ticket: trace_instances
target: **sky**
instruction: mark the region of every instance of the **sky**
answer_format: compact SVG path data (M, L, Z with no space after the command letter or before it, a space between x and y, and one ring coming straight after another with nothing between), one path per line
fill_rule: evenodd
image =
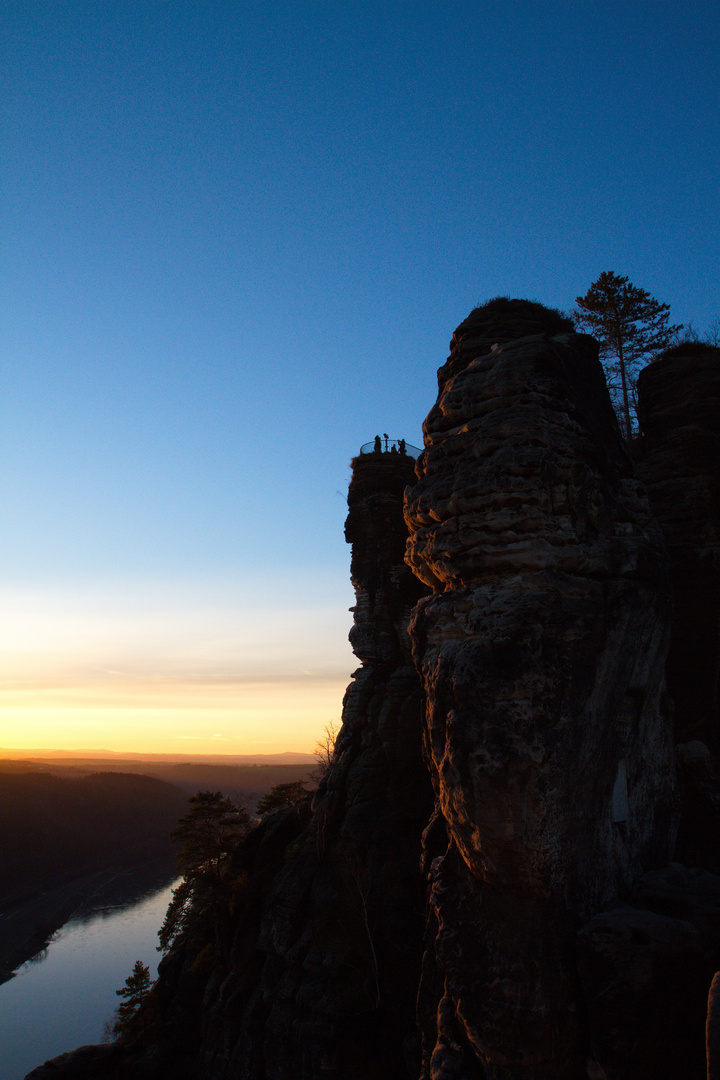
M703 331L718 317L720 9L715 0L580 0L451 0L55 0L6 0L2 23L0 231L5 272L0 282L1 352L0 747L229 754L312 750L325 725L340 717L343 691L357 663L347 642L353 599L343 532L351 457L379 432L419 445L451 334L474 306L498 295L525 297L566 310L608 269L671 306L671 319Z

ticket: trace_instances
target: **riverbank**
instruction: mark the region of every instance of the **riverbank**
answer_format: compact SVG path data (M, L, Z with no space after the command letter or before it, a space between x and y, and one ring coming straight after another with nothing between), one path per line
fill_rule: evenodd
M0 1080L19 1080L44 1062L79 1046L102 1043L120 1000L115 992L124 985L138 959L147 965L153 979L156 975L159 960L157 930L165 917L175 878L162 888L152 889L137 901L108 905L118 895L112 883L92 899L87 898L35 962L24 964L13 977L0 985ZM99 902L100 906L91 913L86 908ZM124 878L123 888L132 884Z
M8 981L22 964L42 954L56 933L73 918L87 917L90 913L104 908L111 909L134 900L172 880L178 874L174 858L166 857L144 862L133 866L111 867L73 879L14 905L0 916L0 984Z

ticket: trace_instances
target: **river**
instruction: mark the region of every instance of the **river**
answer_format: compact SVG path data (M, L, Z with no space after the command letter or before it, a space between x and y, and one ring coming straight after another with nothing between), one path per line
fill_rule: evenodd
M80 912L64 925L47 947L38 957L19 968L15 977L0 985L0 1080L22 1080L29 1071L50 1058L82 1045L104 1041L106 1027L121 1000L114 992L123 986L136 960L146 963L155 979L159 958L157 932L164 918L176 880L169 883L166 873L162 887L156 882L149 887L141 875L142 889L134 888L124 874L119 888L109 889L95 898L93 909Z

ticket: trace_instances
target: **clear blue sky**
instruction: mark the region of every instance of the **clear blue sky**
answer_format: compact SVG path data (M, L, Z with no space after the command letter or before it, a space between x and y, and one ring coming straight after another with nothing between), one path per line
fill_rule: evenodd
M701 332L718 316L720 11L716 0L439 2L146 0L8 2L2 25L2 316L2 584L5 714L0 714L0 745L117 745L129 741L135 717L155 750L169 747L181 726L188 750L300 749L340 710L341 692L355 663L348 647L349 553L342 536L350 457L382 431L418 444L451 332L474 305L498 294L524 296L567 310L604 269L628 276ZM285 687L263 732L249 719L248 684L268 702ZM168 716L156 710L168 686Z

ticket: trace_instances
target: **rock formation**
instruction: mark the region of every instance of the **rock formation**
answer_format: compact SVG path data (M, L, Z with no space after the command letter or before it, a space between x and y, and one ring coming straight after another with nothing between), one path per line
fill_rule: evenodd
M673 864L641 876L626 896L627 902L595 915L578 933L577 965L585 1003L590 1056L595 1070L589 1076L618 1080L706 1080L705 1029L707 991L720 962L720 878L704 870Z
M668 548L673 588L674 614L673 632L667 668L668 683L675 705L676 740L681 743L699 740L711 748L716 758L720 751L720 349L699 344L680 345L640 373L638 381L639 416L643 434L637 472L646 485L652 510L663 530Z
M664 533L673 593L672 635L666 670L673 706L681 813L674 858L682 861L643 875L632 887L625 904L595 915L579 934L578 967L587 1006L587 1023L593 1057L610 1080L674 1080L679 1076L704 1080L706 1073L703 1033L706 992L720 963L720 800L718 709L718 676L720 664L720 350L705 345L683 343L639 373L638 402L642 436L633 446L639 475L647 487L650 506ZM707 1031L707 1076L716 1075L718 1059L714 996L710 995Z
M678 840L678 857L715 871L720 870L720 349L698 343L684 343L667 352L659 361L642 370L638 382L639 412L643 433L639 446L638 472L647 485L651 506L663 529L667 545L673 588L674 622L667 668L668 683L675 706L675 726L683 809Z
M409 629L426 696L425 748L436 796L435 820L426 837L425 859L431 883L426 957L420 1001L425 1043L423 1076L434 1080L578 1078L585 1072L587 1049L583 998L576 973L576 933L583 923L618 897L625 897L643 870L664 864L672 850L674 806L670 714L662 678L671 621L663 541L618 434L593 338L571 334L559 315L527 302L499 300L473 312L453 335L450 359L439 372L440 394L424 425L425 441L416 483L406 495L407 561L435 594L419 602Z
M593 338L575 334L566 317L527 301L495 300L471 313L456 331L439 378L439 397L425 423L425 448L417 464L381 445L354 460L347 525L356 598L351 643L362 664L346 694L335 753L313 799L266 816L238 848L219 925L201 912L164 960L137 1037L113 1047L83 1048L33 1072L33 1080L470 1080L703 1080L705 998L720 961L720 878L714 875L720 848L718 673L720 665L718 356L704 348L669 355L639 376L642 441L634 450L650 501L618 432ZM674 741L684 802L677 850L688 865L671 862L678 817ZM707 1024L717 1070L717 1005ZM675 705L666 691L665 669L672 629L668 674Z

